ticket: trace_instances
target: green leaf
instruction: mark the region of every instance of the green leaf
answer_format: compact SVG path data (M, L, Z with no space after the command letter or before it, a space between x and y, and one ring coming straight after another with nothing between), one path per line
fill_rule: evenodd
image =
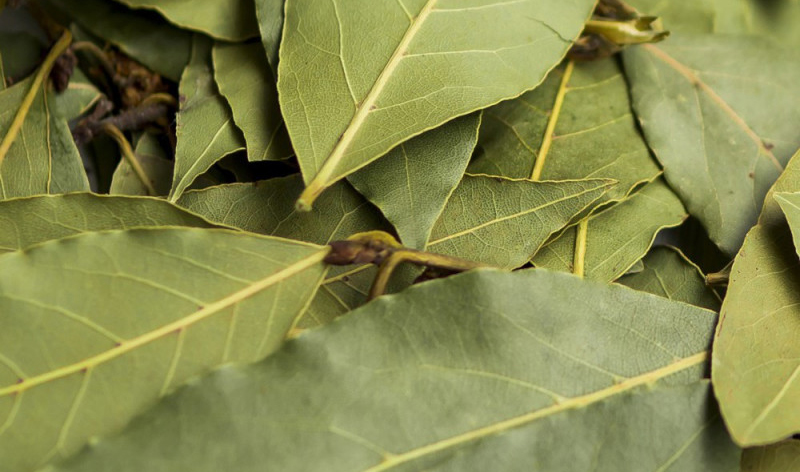
M617 282L633 289L655 294L676 301L680 301L715 311L719 310L721 303L720 297L710 288L706 286L704 276L698 267L690 261L676 248L664 246L660 246L652 249L643 259L643 270L634 274L626 274Z
M715 392L728 428L736 442L743 446L762 445L777 441L800 431L800 382L797 377L800 367L800 346L796 341L800 328L800 265L789 228L773 194L800 191L800 152L798 152L767 196L758 224L750 230L734 262L717 332L715 336L712 375Z
M174 206L163 200L152 198L113 197L86 193L75 193L64 195L48 195L0 201L0 254L28 248L37 244L86 232L156 226L175 226L212 227L212 224L200 217Z
M380 209L397 230L400 239L405 246L423 250L428 241L431 231L452 193L461 180L476 143L478 127L481 121L480 114L473 114L452 121L400 145L380 160L349 176L348 180L358 191Z
M288 0L280 55L278 88L282 110L307 186L298 204L307 208L325 188L383 155L403 141L456 117L516 96L537 86L552 67L559 62L580 32L595 3L591 0L574 0L554 3L548 0L499 2L480 0L467 3L435 0L404 2L377 0L318 2Z
M135 154L140 165L158 196L165 196L169 193L173 176L173 162L167 159L167 154L154 135L149 133L144 133L136 143ZM125 158L121 159L113 174L109 192L113 195L124 195L147 196L150 192Z
M796 472L800 466L800 441L794 440L788 440L772 445L763 447L746 449L743 453L741 465L741 472Z
M604 195L614 184L608 180L590 180L551 182L535 182L528 180L514 180L497 177L466 175L453 193L433 228L426 251L438 253L509 269L520 267L528 262L550 236L565 227L571 220Z
M175 202L195 179L225 156L245 148L245 143L240 131L235 126L230 109L214 83L211 61L211 42L197 34L195 38L191 59L181 78L180 85L181 104L177 117L177 141L173 181L169 199Z
M468 172L516 178L531 178L535 180L562 180L592 178L611 178L619 182L605 197L610 200L620 200L633 190L636 185L654 180L661 172L652 156L631 112L627 85L616 59L610 58L601 61L577 63L571 61L550 73L542 85L518 98L495 105L484 112L476 155L469 167Z
M43 56L46 50L44 45L38 37L31 33L24 31L0 32L0 66L3 78L15 80L19 80L31 74L40 63ZM7 84L0 82L0 90L5 89Z
M256 14L258 21L263 45L267 55L267 59L274 74L277 76L279 53L279 46L283 28L284 16L284 0L255 0Z
M213 59L216 83L231 108L235 124L243 133L247 146L248 159L252 162L266 160L278 160L290 157L293 152L279 107L275 80L265 58L263 47L259 43L244 45L226 45L217 43L213 49Z
M221 469L303 471L435 471L586 470L621 471L661 470L680 471L732 471L738 464L740 453L728 438L705 382L698 382L707 360L715 313L621 287L586 282L569 275L536 270L507 273L483 270L417 286L396 296L381 298L328 326L307 332L261 364L219 371L161 403L120 436L102 442L58 470L75 472L184 469L201 472Z
M773 196L783 211L791 229L794 237L795 248L800 256L800 192L796 193L777 193Z
M89 183L85 173L81 159L65 119L55 114L54 94L46 91L44 85L37 92L20 130L4 159L0 159L0 200L10 198L52 193L61 193L89 190ZM0 91L0 129L5 134L33 83L33 78L28 78L5 90Z
M253 0L227 0L223 2L216 0L192 0L189 4L184 0L117 0L132 8L143 9L151 9L157 11L172 23L182 28L190 29L204 33L218 39L230 41L241 41L258 35L258 31L255 16Z
M752 37L713 35L676 35L664 43L631 48L624 53L626 72L630 80L634 106L648 141L664 168L665 177L685 203L689 212L704 224L711 238L726 254L734 254L740 246L748 229L755 223L766 192L778 176L791 155L800 147L800 137L794 124L800 120L800 59L795 52L777 47L774 42Z
M680 200L660 178L644 187L623 201L588 217L585 233L579 233L579 229L575 227L570 228L536 254L532 261L536 266L570 272L575 271L576 250L582 247L583 273L586 278L599 281L610 282L620 277L647 253L660 229L681 225L687 216Z
M251 232L322 244L346 238L356 233L377 230L390 231L390 226L373 207L346 182L338 183L320 197L312 212L297 212L294 205L295 196L303 187L302 177L296 174L288 177L271 179L259 182L231 184L186 192L176 203L190 211L217 223ZM370 286L375 276L375 269L371 266L355 267L332 267L306 315L298 324L299 329L325 323L342 314L364 303ZM407 275L397 280L401 287L409 283Z
M104 95L100 91L85 75L81 70L76 68L65 91L54 95L55 107L60 115L68 119L74 119L86 113Z
M80 25L92 33L108 41L149 68L176 82L180 79L182 72L190 57L192 41L192 34L168 24L162 20L157 13L142 11L133 11L108 0L44 0L44 3L75 19Z
M325 271L321 261L328 250L313 245L222 230L175 228L90 233L56 241L0 257L0 360L0 414L4 434L0 438L0 453L5 471L28 471L77 451L89 438L118 430L155 400L199 373L226 362L257 360L275 351L314 293Z

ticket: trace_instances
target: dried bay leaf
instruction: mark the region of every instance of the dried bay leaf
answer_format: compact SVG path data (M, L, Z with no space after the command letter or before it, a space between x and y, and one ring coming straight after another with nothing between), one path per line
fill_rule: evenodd
M134 9L150 9L158 12L172 23L180 27L190 29L204 33L218 39L230 41L241 41L258 35L253 0L193 0L189 2L182 0L117 0Z
M257 17L263 45L267 55L267 59L275 75L277 76L279 53L279 46L283 28L284 16L284 0L255 0L256 14Z
M518 268L527 263L546 241L549 237L563 228L577 215L603 196L614 185L613 181L599 179L572 181L538 182L477 175L466 175L456 188L432 230L426 251L447 255L508 269Z
M377 230L391 231L391 227L374 207L345 182L335 184L319 200L311 212L298 212L293 204L297 194L303 187L302 176L296 175L252 183L241 183L224 185L186 192L176 203L181 206L214 222L252 232L321 244L346 238L356 233ZM305 328L326 322L364 303L375 274L374 266L369 265L356 267L332 267L307 313L299 323L297 327ZM406 275L397 280L401 287L411 282Z
M220 91L230 106L235 124L242 132L247 145L248 160L255 161L284 159L292 156L293 152L279 107L276 83L266 58L261 44L234 45L216 43L213 49L213 58L215 79Z
M506 101L485 110L475 157L468 168L469 172L516 178L532 178L536 180L564 180L590 178L608 178L617 180L619 184L605 196L610 200L620 200L632 191L635 186L654 180L661 172L652 156L632 114L626 81L615 57L593 62L569 62L549 74L541 86L513 100Z
M168 24L155 12L133 11L109 0L42 0L45 4L76 20L83 28L117 46L124 52L156 72L163 75L173 81L178 82L184 68L190 59L192 43L192 34Z
M101 442L56 470L71 472L188 469L200 472L234 467L242 471L407 471L582 470L706 472L737 470L740 454L727 435L705 381L700 381L716 316L713 312L621 287L591 283L569 275L533 269L511 273L481 270L417 286L394 296L382 298L331 324L305 333L261 364L240 368L223 369L182 390L146 414L121 435Z
M73 193L64 195L49 195L5 200L0 202L0 254L12 251L26 249L34 245L87 232L144 227L163 226L214 227L211 223L198 216L174 206L163 200L152 198L139 198L116 196L106 196L87 193Z
M349 176L348 180L358 191L380 209L397 230L400 240L405 246L424 250L432 229L457 185L461 180L474 148L481 119L479 113L457 119L401 144L381 159Z
M169 193L173 176L173 162L167 158L167 154L154 135L149 133L144 133L136 143L135 154L140 166L149 180L151 185L156 191L156 196L165 196ZM109 193L113 195L128 195L149 196L149 191L138 174L134 170L126 159L121 159L112 177Z
M780 206L792 231L795 247L799 255L800 253L800 192L794 193L777 193L773 196Z
M24 120L21 128L4 158L0 162L0 200L35 195L89 190L89 185L80 156L73 139L65 118L56 114L54 94L46 90L46 85L39 88ZM28 78L5 90L0 91L0 129L5 134L33 83L33 78Z
M171 201L176 201L194 180L225 156L245 148L245 140L234 124L230 109L214 83L211 61L212 42L196 34L192 54L192 59L182 75L180 84L181 106L177 114L177 140L173 181L169 197Z
M29 471L75 452L91 437L116 431L157 399L195 375L226 362L257 360L275 350L310 300L325 272L321 261L328 249L308 244L217 229L172 228L101 232L63 239L0 257L0 347L0 420L4 434L0 436L0 453L5 471Z
M482 0L466 3L450 0L365 0L322 2L288 1L280 55L278 87L281 107L307 186L297 205L306 208L328 186L373 161L405 140L459 116L516 96L537 86L552 67L559 62L580 32L595 3L590 0L493 2Z
M582 240L583 244L577 244L579 232L577 227L570 227L556 239L550 242L536 254L532 261L535 266L570 272L576 271L574 266L576 247L584 247L583 277L599 281L610 282L620 277L647 253L660 229L681 225L687 216L680 200L660 178L639 190L623 201L596 213L588 217L586 233Z
M688 211L704 224L711 239L728 255L734 254L740 246L748 229L755 223L766 192L779 175L789 158L800 146L800 133L794 123L800 121L800 62L796 52L777 46L774 41L742 36L676 34L664 43L630 48L623 54L626 72L630 80L634 106L649 144L664 167L665 177L685 203Z
M762 445L780 440L800 431L800 383L796 377L800 367L800 347L796 341L800 328L800 264L792 239L792 234L774 194L800 191L800 152L797 153L768 194L758 224L750 230L734 262L715 337L712 366L712 382L724 419L735 441L742 446Z
M794 472L800 469L800 441L796 440L788 440L771 445L762 447L745 449L742 456L741 468L741 472Z
M651 293L676 301L680 301L715 311L719 310L721 303L720 297L710 288L706 286L704 276L697 266L690 261L676 248L665 246L660 246L652 249L644 258L642 271L632 274L626 274L616 282L634 289Z

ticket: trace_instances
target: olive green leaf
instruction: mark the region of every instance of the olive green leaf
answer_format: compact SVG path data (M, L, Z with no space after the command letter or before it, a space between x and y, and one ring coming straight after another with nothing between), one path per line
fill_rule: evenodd
M278 87L281 107L307 186L297 205L306 208L328 186L381 156L403 141L456 117L516 96L537 86L551 68L559 62L580 32L595 3L591 0L571 0L565 3L542 0L496 2L479 0L467 3L444 0L362 0L319 2L288 0L280 55Z
M46 52L45 46L39 38L31 32L21 31L12 31L8 32L0 32L0 70L3 79L10 79L14 82L24 78L32 73L40 63L44 53ZM0 90L5 89L6 85L5 81L0 82Z
M279 107L275 80L265 57L262 45L257 43L244 45L227 45L217 43L213 49L213 58L215 79L220 91L230 106L235 124L243 133L247 146L248 159L251 161L276 160L290 157L293 153Z
M22 126L4 157L0 156L0 200L10 198L52 193L60 193L89 190L89 185L80 156L73 139L65 118L56 113L54 94L46 90L46 85L40 85L27 112L23 117ZM6 136L13 120L18 119L18 113L23 107L23 102L31 87L36 85L33 76L20 82L0 92L0 133Z
M772 41L753 37L678 34L663 43L630 48L624 54L626 73L630 80L634 106L648 141L664 168L665 177L685 203L688 211L705 225L711 239L727 254L734 254L740 246L748 229L755 223L766 192L779 175L788 159L800 146L800 136L795 125L800 119L800 58L795 51L781 48Z
M502 268L510 269L520 267L528 262L550 236L565 227L571 220L604 195L613 185L612 181L599 179L574 181L538 182L527 180L515 180L498 177L466 175L456 188L432 230L426 251L453 256Z
M251 232L322 244L346 238L356 233L377 230L389 231L391 227L374 207L345 182L337 183L320 198L311 212L297 212L294 203L297 194L303 187L302 176L296 175L252 183L241 183L217 186L201 190L188 191L177 201L178 205L217 223ZM305 328L324 323L364 303L370 286L375 276L375 269L371 266L353 267L332 267L307 313L298 324L298 328ZM397 280L401 287L409 282L407 275Z
M256 14L262 39L268 62L274 73L277 77L279 53L279 46L283 28L284 16L284 0L255 0Z
M680 200L661 179L656 179L623 201L590 216L576 227L570 228L536 254L532 261L536 266L570 272L582 273L584 277L598 281L611 282L624 274L647 253L660 229L681 225L687 216Z
M655 294L673 300L687 303L715 311L719 310L721 303L720 296L705 284L705 278L699 268L690 261L676 248L665 246L660 246L652 249L643 259L643 270L633 274L627 274L619 279L618 283L634 289Z
M58 114L68 119L74 119L84 114L95 105L95 103L104 95L100 91L86 76L81 70L76 68L73 73L67 88L64 92L54 95L55 107L58 112Z
M651 155L632 114L626 81L615 58L608 58L600 61L576 63L571 61L550 73L542 85L513 100L503 102L485 110L475 157L468 168L469 172L517 178L531 178L535 180L561 180L591 178L611 178L619 182L606 196L607 200L623 199L636 185L654 180L661 172Z
M570 275L538 270L507 272L481 270L419 285L399 294L381 298L328 325L305 333L260 365L220 370L162 402L118 437L103 441L57 470L77 472L185 469L199 472L234 468L240 471L482 471L540 470L553 472L583 470L622 471L735 471L741 453L730 441L702 376L716 315L712 312L628 289L584 281Z
M800 192L800 151L793 158L766 198L758 224L750 230L734 262L714 344L712 370L712 380L724 419L735 441L743 446L762 445L777 441L800 431L800 382L797 377L800 370L800 347L796 341L800 328L800 265L789 228L774 195L779 192Z
M316 290L325 270L322 261L328 249L308 244L217 229L164 228L90 233L55 241L0 257L0 365L0 453L5 471L28 471L75 452L91 437L116 431L155 400L194 376L226 362L257 360L275 351Z
M215 38L230 41L240 41L258 35L253 0L227 0L222 2L218 0L193 0L188 3L184 0L117 0L132 8L141 9L149 9L157 11L169 21L177 26L205 33Z
M774 195L775 199L783 211L791 229L794 237L794 241L796 250L800 255L800 192L796 193L777 193Z
M75 193L63 195L48 195L0 201L0 254L27 248L33 245L86 232L143 227L164 226L211 227L215 226L200 217L159 199L138 197L106 196L87 193Z
M427 244L432 228L442 212L446 203L462 178L476 143L481 114L473 114L455 120L401 144L381 159L349 176L348 180L358 191L379 208L396 229L403 244L407 247L423 249Z
M168 24L155 12L133 11L109 0L43 0L43 3L72 18L87 30L120 48L124 52L156 72L176 82L180 79L183 70L190 58L192 39L192 34Z
M742 456L741 467L741 472L794 472L800 469L800 441L796 440L788 440L771 445L762 447L745 449Z
M154 135L149 133L145 133L136 141L135 156L144 174L158 196L165 196L169 193L173 176L173 162L167 159L167 154ZM136 173L126 159L121 159L112 177L109 193L113 195L132 195L145 196L149 195L149 190L143 181L140 175Z
M225 156L244 148L245 143L240 131L235 126L230 109L214 83L211 62L211 42L196 34L192 53L192 57L181 78L180 85L181 104L177 117L177 144L175 154L175 164L172 187L169 197L171 201L177 200L196 178Z

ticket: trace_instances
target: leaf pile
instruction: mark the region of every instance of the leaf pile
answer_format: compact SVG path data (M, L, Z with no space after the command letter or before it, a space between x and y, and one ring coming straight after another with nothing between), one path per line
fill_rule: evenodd
M329 0L11 0L0 2L0 472L179 471L695 471L790 472L800 467L800 293L800 66L797 0L718 0Z

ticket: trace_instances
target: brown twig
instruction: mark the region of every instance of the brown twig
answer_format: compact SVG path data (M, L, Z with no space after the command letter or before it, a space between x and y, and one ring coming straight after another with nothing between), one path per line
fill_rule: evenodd
M73 132L73 137L78 145L84 144L89 142L97 135L103 132L104 126L111 125L122 131L140 130L146 128L163 120L167 120L173 108L162 102L156 102L135 107L113 116L103 119L92 119L92 115L84 120L77 126Z

